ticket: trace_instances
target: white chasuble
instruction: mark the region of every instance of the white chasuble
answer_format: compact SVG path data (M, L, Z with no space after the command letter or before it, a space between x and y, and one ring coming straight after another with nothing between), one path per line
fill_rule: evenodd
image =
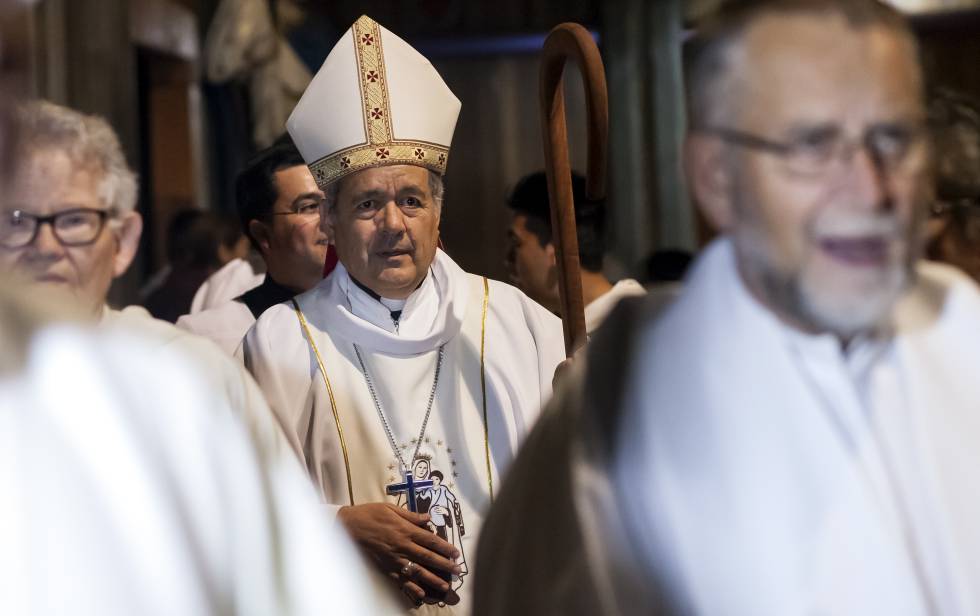
M974 486L980 462L980 384L980 294L972 281L950 267L919 262L914 283L880 332L851 341L845 351L833 336L804 334L785 325L750 295L738 276L732 244L723 238L708 248L699 259L678 300L640 333L642 348L634 365L611 478L621 499L630 543L642 557L644 573L662 584L680 613L775 615L832 614L976 614L980 608L980 492Z
M342 266L315 288L296 298L314 345L310 345L295 307L284 303L267 310L245 338L243 348L245 362L261 386L294 448L300 453L327 503L337 506L385 501L407 507L406 493L386 494L386 486L405 482L397 450L416 483L427 482L414 493L417 511L431 514L430 530L460 548L463 574L451 584L462 600L456 607L428 607L436 613L467 613L477 536L494 490L550 393L554 370L563 357L561 321L511 286L464 273L447 255L439 251L423 284L405 302L378 301L355 284ZM427 423L423 429L441 347L443 358ZM381 413L367 384L370 377Z

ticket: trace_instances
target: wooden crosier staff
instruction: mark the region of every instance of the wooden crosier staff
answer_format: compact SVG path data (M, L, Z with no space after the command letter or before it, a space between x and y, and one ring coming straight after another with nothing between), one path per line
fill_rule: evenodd
M588 135L586 198L592 201L599 201L605 198L608 120L608 104L605 74L600 54L590 32L576 23L563 23L552 29L544 43L540 76L541 110L542 127L553 236L559 270L559 292L564 331L566 354L570 358L586 341L585 318L569 157L562 75L568 59L575 60L583 77L587 101Z

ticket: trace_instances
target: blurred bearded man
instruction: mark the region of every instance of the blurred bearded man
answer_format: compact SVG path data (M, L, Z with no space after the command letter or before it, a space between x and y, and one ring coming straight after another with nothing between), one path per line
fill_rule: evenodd
M444 194L443 179L460 104L426 58L368 17L360 17L332 51L286 125L325 196L321 220L339 264L323 282L294 300L269 309L244 338L244 360L261 386L294 447L339 519L381 574L422 614L469 614L473 553L483 517L501 477L550 392L555 368L564 355L560 321L513 287L466 273L437 247Z
M814 614L970 614L980 606L979 496L972 487L980 460L980 378L980 294L973 282L955 269L920 261L922 221L931 197L930 148L915 39L898 12L875 0L756 0L725 3L692 41L688 78L690 111L685 163L692 192L709 220L723 233L697 260L678 299L655 320L629 300L592 341L582 379L564 391L528 440L488 518L479 550L476 614L541 613L791 615ZM547 488L549 516L525 503ZM518 583L540 592L499 593ZM527 520L548 520L528 529ZM547 463L553 472L534 472Z

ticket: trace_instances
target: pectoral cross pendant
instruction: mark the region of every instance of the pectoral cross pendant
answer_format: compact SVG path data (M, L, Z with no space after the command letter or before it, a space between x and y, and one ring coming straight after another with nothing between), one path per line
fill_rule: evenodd
M418 509L416 499L416 493L418 490L432 487L435 483L431 480L416 480L411 472L406 470L404 473L404 482L386 485L386 493L389 495L406 494L406 497L409 511L416 513Z

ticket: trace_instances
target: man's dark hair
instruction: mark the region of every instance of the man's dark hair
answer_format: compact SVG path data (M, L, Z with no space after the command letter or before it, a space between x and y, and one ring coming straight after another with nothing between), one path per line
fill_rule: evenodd
M275 202L278 198L279 190L275 180L275 173L284 169L305 164L303 157L287 134L282 136L271 146L261 151L249 161L236 179L235 188L237 211L242 230L257 250L260 248L249 230L249 223L253 220L265 221L269 219Z
M929 117L934 136L936 196L933 215L947 219L943 231L929 242L925 252L928 258L946 262L958 267L980 281L980 101L951 89L941 88L934 93L929 106Z
M739 42L750 25L762 16L794 14L839 15L854 29L863 29L873 25L880 25L891 28L907 37L917 53L915 38L906 20L898 10L878 0L724 0L717 9L698 23L695 36L685 45L685 66L689 122L694 129L702 129L721 121L719 115L723 114L731 94L723 90L731 72L731 50Z
M934 94L929 103L929 116L934 135L937 197L941 200L980 200L980 101L962 93L946 88L940 88Z
M430 478L437 477L439 478L440 482L444 481L444 477L443 473L437 470L432 470L429 476Z
M580 174L572 172L572 188L577 227L577 235L581 268L591 272L598 272L602 270L605 251L605 208L603 203L590 202L586 199L585 188L585 178ZM545 172L539 171L526 176L517 183L507 202L510 209L527 217L526 225L529 231L537 237L542 247L553 241L550 213L549 197Z

